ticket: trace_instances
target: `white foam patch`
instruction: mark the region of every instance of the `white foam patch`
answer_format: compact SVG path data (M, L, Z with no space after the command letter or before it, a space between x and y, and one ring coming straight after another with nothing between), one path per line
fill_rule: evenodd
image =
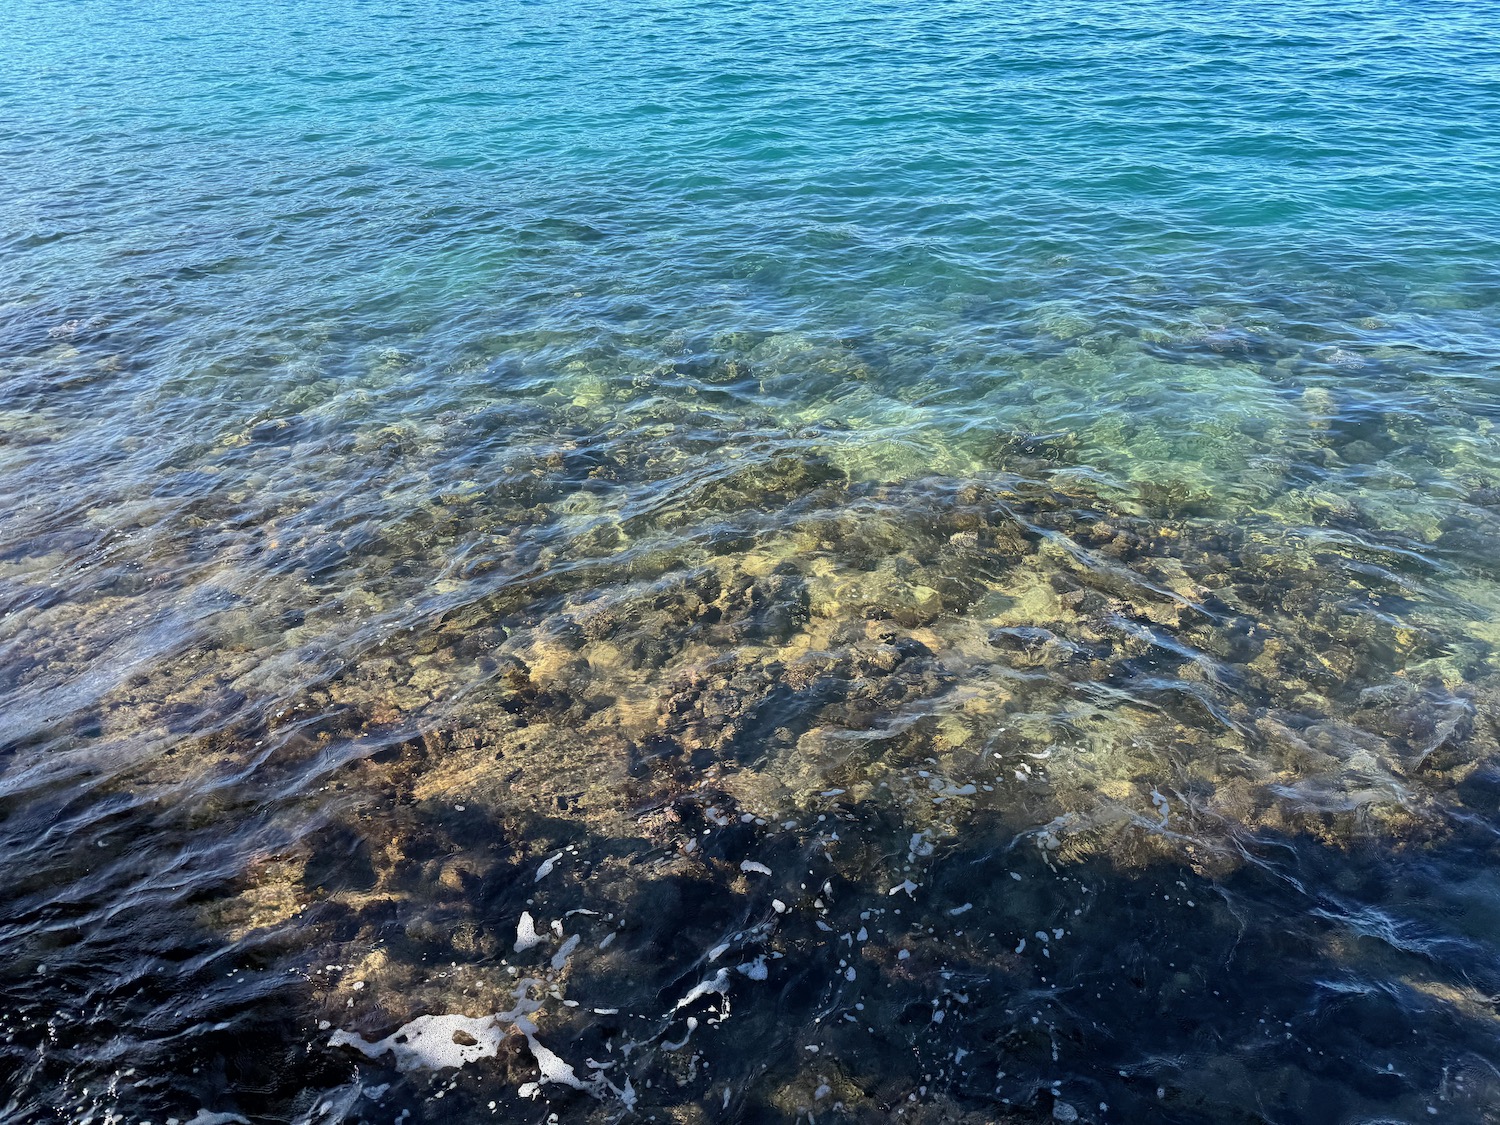
M330 1046L350 1046L372 1059L378 1059L389 1052L393 1055L397 1069L403 1071L460 1067L478 1059L496 1056L504 1034L495 1016L473 1017L451 1014L419 1016L379 1042L371 1043L358 1034L342 1030L335 1032L329 1041Z
M587 1085L578 1079L573 1069L558 1055L537 1041L534 1036L528 1035L527 1040L540 1072L540 1085L548 1082L581 1090L590 1089Z
M769 876L773 874L772 870L767 866L761 863L754 861L747 860L740 863L740 871L748 873L757 873Z
M768 976L768 970L765 956L761 955L749 962L743 963L737 966L737 971L751 980L760 981L766 980Z
M554 970L561 970L581 942L581 937L575 934L569 937L566 941L552 958L551 965Z
M673 1042L662 1041L662 1049L669 1052L675 1052L686 1046L698 1025L698 1020L694 1017L688 1017L686 1021L686 1032L679 1041Z
M535 1098L540 1096L542 1087L549 1083L579 1090L601 1100L611 1095L619 1099L628 1111L634 1108L637 1095L627 1077L623 1087L616 1087L600 1073L592 1073L587 1080L579 1079L573 1068L559 1056L536 1040L534 1029L526 1032L527 1042L539 1069L539 1080L519 1085L517 1092L523 1098ZM601 1065L590 1061L591 1067Z
M714 977L704 981L693 987L682 999L678 1001L674 1010L680 1010L703 996L714 994L726 994L729 986L729 970L721 968Z
M1158 789L1153 787L1150 793L1151 800L1161 817L1161 824L1163 828L1167 827L1170 817L1170 805L1167 799Z
M247 1118L237 1114L224 1112L212 1112L201 1107L198 1113L185 1125L251 1125Z
M393 1055L398 1071L460 1067L471 1061L496 1055L507 1028L512 1025L530 1038L536 1026L526 1017L542 1008L542 1001L527 999L526 992L536 981L526 979L519 982L514 993L516 1004L511 1010L484 1017L470 1017L458 1014L420 1016L409 1022L382 1040L372 1043L356 1033L344 1030L336 1031L329 1041L329 1046L350 1046L371 1059L378 1059L388 1053Z
M538 882L549 874L553 869L564 853L560 851L542 863L539 867L534 878L534 882Z
M518 953L526 952L542 941L536 930L533 918L529 911L522 914L517 926L517 935L513 950Z

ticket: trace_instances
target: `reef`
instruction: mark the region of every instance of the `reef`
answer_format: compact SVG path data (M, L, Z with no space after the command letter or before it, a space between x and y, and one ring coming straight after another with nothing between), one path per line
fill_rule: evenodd
M792 376L863 386L860 347L778 339L719 341L736 354L611 383L586 371L540 401L449 410L423 423L361 424L306 406L228 431L192 464L4 557L14 698L8 824L53 840L45 857L21 862L11 892L30 935L18 965L43 972L53 949L93 948L75 981L77 1017L16 1009L5 1048L42 1085L93 1066L117 1107L303 1120L469 1119L608 1121L1180 1121L1388 1119L1490 1120L1500 985L1484 934L1493 917L1493 803L1500 790L1500 698L1483 577L1447 562L1500 530L1491 488L1477 478L1441 519L1298 483L1294 461L1270 465L1232 425L1203 437L1205 462L1243 474L1232 505L1182 472L1097 473L1099 432L999 429L935 459L841 421L729 410L713 390ZM85 934L45 893L65 875L79 886L136 885L118 911L157 960L128 983L109 977L114 938ZM1326 396L1252 383L1244 416L1347 453ZM100 1046L120 1024L153 1029L131 1041L130 1065L174 1080L133 1089ZM1093 364L1062 318L1056 362L1084 377ZM704 393L653 399L638 382L686 378ZM83 576L66 594L34 579L66 565ZM63 1115L100 1104L80 1082Z
M1070 442L1020 433L995 442L993 469L891 480L854 474L835 425L794 432L697 413L591 430L549 410L450 416L427 434L388 427L337 438L343 455L398 464L405 512L382 523L320 495L307 505L257 511L261 496L297 496L292 481L196 496L178 508L175 550L133 558L135 580L106 579L93 598L43 606L56 646L34 653L17 682L64 681L108 646L152 642L116 623L196 552L216 569L194 592L211 610L212 634L160 641L147 668L98 690L74 755L114 753L105 787L160 831L191 837L227 815L264 819L243 862L195 905L198 927L229 939L219 965L262 975L288 1006L284 1076L254 1085L204 1067L246 1053L215 1036L185 1049L206 1107L214 1085L238 1092L215 1111L276 1116L309 1097L354 1121L411 1113L614 1121L626 1113L675 1121L950 1121L1224 1120L1252 1100L1295 1122L1324 1112L1421 1113L1439 1076L1367 1064L1414 1034L1478 1062L1495 1040L1494 967L1476 952L1433 959L1418 936L1382 933L1379 902L1438 863L1450 882L1421 892L1458 901L1489 877L1463 866L1494 849L1477 824L1496 789L1498 687L1487 644L1454 627L1465 611L1430 595L1435 565L1343 506L1310 511L1311 522L1215 515L1169 482L1103 486L1070 468ZM297 471L318 431L295 417L256 425L222 448L249 478ZM501 460L463 482L425 488L412 460L446 463L486 442ZM1500 1105L1496 1076L1476 1062L1449 1107ZM1403 1003L1357 983L1374 962L1405 983ZM225 554L225 525L247 528Z

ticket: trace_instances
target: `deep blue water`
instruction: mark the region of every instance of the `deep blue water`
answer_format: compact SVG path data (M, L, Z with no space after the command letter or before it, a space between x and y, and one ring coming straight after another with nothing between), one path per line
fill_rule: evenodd
M1500 87L1500 3L894 2L8 2L0 7L0 713L0 1116L24 1121L655 1120L1329 1122L1500 1121Z

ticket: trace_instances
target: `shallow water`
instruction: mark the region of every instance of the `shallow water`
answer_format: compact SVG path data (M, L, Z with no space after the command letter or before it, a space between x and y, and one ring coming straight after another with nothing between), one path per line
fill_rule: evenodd
M1500 273L1500 7L1493 3L673 3L9 3L0 19L0 848L0 1117L21 1121L1157 1121L1177 1123L1500 1122Z

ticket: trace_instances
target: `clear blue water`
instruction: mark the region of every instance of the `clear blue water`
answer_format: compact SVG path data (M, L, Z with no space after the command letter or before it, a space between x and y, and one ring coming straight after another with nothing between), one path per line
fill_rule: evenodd
M0 836L9 876L0 892L0 1116L22 1121L433 1120L1393 1122L1500 1120L1500 433L1500 4L644 2L8 3L0 16Z

